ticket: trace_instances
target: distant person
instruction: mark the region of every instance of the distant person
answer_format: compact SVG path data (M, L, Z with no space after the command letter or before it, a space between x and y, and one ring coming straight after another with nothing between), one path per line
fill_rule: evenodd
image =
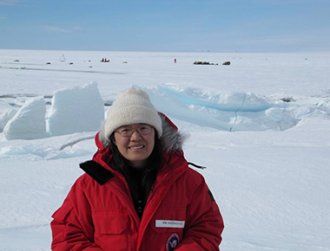
M174 59L174 63L177 63L177 59L175 57Z
M144 91L138 88L131 88L119 95L108 110L107 117L102 128L95 138L98 149L92 159L79 165L86 173L79 177L72 187L63 204L53 215L53 219L51 223L52 235L52 251L83 251L173 251L214 251L218 250L224 225L223 220L216 203L202 175L189 167L182 149L183 138L174 124L164 115L157 112Z

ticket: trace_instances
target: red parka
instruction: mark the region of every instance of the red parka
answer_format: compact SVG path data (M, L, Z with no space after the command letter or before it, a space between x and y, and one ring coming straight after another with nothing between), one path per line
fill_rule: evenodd
M161 140L164 151L163 156L163 163L149 196L141 220L136 212L128 185L123 175L111 168L105 160L111 158L111 153L108 147L104 147L97 134L96 139L98 150L92 160L82 164L82 168L86 171L73 185L63 204L53 215L51 226L53 236L52 245L52 250L57 251L174 251L214 251L219 250L223 228L223 221L217 205L202 175L189 167L181 148L182 138L175 126L167 117L163 116L163 133Z

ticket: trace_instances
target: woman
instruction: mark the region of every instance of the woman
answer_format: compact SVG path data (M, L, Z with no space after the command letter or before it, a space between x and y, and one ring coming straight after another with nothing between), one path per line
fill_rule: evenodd
M59 251L81 251L168 251L173 250L182 251L219 250L223 228L223 221L217 205L212 196L203 178L200 174L189 167L182 150L182 137L179 133L177 128L164 114L159 114L151 103L148 96L142 89L132 88L119 95L108 111L106 120L100 132L96 135L95 139L98 150L91 160L81 164L81 168L86 172L75 182L63 204L53 215L51 225L53 237L52 244L52 250Z

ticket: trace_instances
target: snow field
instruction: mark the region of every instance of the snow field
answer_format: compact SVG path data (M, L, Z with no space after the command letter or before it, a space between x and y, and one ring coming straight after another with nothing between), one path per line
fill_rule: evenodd
M219 205L225 221L225 229L221 251L276 251L310 250L321 251L330 250L330 199L329 195L330 123L329 54L277 54L143 53L108 52L111 60L108 64L99 63L99 59L105 56L105 52L8 51L0 50L1 93L0 98L0 251L50 251L51 232L49 226L51 215L61 204L72 184L82 172L79 168L79 163L91 158L96 149L92 138L100 126L101 117L118 93L132 85L138 85L146 89L158 109L169 115L183 133L189 135L184 145L185 156L189 161L208 167L198 171L202 173ZM195 66L191 63L196 60L220 62L230 59L232 66ZM59 120L47 125L50 115ZM46 123L46 136L40 137L39 133L44 132L44 123ZM63 120L80 122L69 124L63 124ZM64 98L54 99L60 93ZM173 57L177 57L177 63L173 64ZM51 128L57 133L49 134ZM85 128L77 127L83 123Z

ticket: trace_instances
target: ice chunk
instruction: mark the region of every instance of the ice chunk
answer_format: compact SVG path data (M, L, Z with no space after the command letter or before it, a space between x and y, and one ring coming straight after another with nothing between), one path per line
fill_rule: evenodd
M53 136L57 135L61 135L87 131L95 131L99 129L104 118L104 104L97 87L96 82L82 87L77 87L56 91L53 97L50 111L50 115L47 122L47 127L49 134Z
M41 138L46 136L46 125L45 121L46 107L43 97L38 97L27 100L24 104L10 120L9 120L4 129L4 134L7 139L34 139Z

